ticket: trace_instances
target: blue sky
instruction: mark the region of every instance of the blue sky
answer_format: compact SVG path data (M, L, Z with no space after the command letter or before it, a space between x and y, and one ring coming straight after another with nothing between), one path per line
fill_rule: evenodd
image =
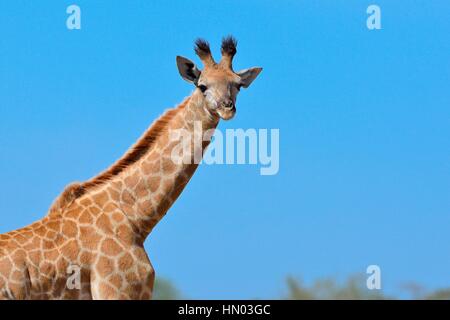
M114 162L164 110L175 105L191 92L192 87L178 76L174 57L181 54L199 62L192 49L194 39L200 36L208 39L217 57L222 36L233 33L239 41L234 69L262 66L264 71L249 89L240 92L236 119L220 124L220 128L280 128L280 172L274 176L260 176L258 167L248 165L201 166L177 202L147 240L146 247L158 275L170 278L186 296L194 298L272 298L283 293L285 276L291 275L303 278L307 283L321 276L345 276L354 273L364 273L369 264L378 264L382 271L382 286L386 292L396 292L402 283L415 281L431 289L450 285L450 172L449 168L450 108L450 25L448 1L220 1L48 1L43 2L18 0L0 2L0 233L16 229L42 217L55 196L71 181L88 179ZM382 30L370 31L366 28L366 7L374 2L382 9ZM82 30L66 30L66 7L74 2L82 9Z

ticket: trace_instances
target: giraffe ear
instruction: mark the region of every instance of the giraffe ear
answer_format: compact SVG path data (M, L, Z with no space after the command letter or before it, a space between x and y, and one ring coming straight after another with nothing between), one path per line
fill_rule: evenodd
M241 80L241 84L243 86L241 87L248 88L250 85L256 78L262 70L262 68L258 67L252 67L254 68L245 69L238 72L236 73L240 76Z
M200 76L201 72L195 65L192 61L186 58L177 55L176 59L178 70L182 78L187 81L196 85Z

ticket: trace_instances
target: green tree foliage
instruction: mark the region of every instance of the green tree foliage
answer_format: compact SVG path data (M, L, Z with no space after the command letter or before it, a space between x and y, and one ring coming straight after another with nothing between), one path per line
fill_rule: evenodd
M342 283L340 283L333 278L317 279L312 285L308 286L303 285L301 282L291 277L287 278L288 295L284 299L305 300L321 299L342 300L358 300L389 299L389 297L385 296L380 292L376 290L368 290L365 286L366 282L364 278L360 276L352 276Z
M353 275L342 281L338 281L334 278L330 277L316 280L310 285L305 285L299 280L292 277L287 277L286 281L287 289L287 293L281 297L281 299L300 300L313 300L317 299L334 300L365 300L398 299L399 297L385 295L381 290L368 290L366 287L366 279L364 275ZM425 288L418 284L412 282L405 284L400 287L403 291L407 293L409 298L415 299L446 300L450 300L450 288L444 288L429 292ZM175 300L184 298L178 289L167 279L158 277L155 282L153 299L158 300Z
M445 288L447 289L440 289L430 293L426 294L423 298L423 299L430 300L450 300L450 288Z
M173 285L171 281L168 280L163 278L157 277L155 280L153 295L153 299L156 300L174 300L181 299L181 295L178 289Z
M303 285L302 282L292 277L287 278L287 294L282 299L301 300L328 299L333 300L367 300L398 299L398 297L385 295L380 290L370 290L366 288L366 280L364 276L360 275L354 275L347 278L347 280L340 282L332 278L319 279L315 281L309 286ZM450 300L450 288L439 289L428 293L422 286L414 283L410 283L401 287L407 292L410 298L423 300L427 299L434 300Z

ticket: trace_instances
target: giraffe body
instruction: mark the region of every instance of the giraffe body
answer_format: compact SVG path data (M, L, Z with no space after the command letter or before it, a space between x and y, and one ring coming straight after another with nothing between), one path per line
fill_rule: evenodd
M127 235L113 236L107 226L95 227L86 225L74 226L76 220L66 217L47 217L29 226L0 236L0 266L2 273L0 280L0 299L105 299L150 299L154 276L154 271L142 245L127 243ZM72 266L80 269L80 287L69 288ZM127 224L123 223L118 228L123 230L127 229ZM64 236L61 231L65 232Z
M162 218L180 194L196 170L198 163L194 158L197 151L203 152L210 142L210 138L199 145L193 139L189 141L189 162L176 162L173 158L174 151L180 144L172 139L170 134L176 129L195 134L195 125L200 124L202 132L211 131L210 137L221 119L230 119L235 113L236 85L247 87L261 70L256 70L256 76L248 78L249 68L242 74L232 72L231 61L235 51L235 42L229 39L222 44L223 59L220 64L215 64L205 42L198 42L196 50L205 65L205 69L200 73L193 63L184 58L177 58L180 74L187 80L196 84L197 88L192 95L175 108L169 110L155 122L126 154L107 170L87 182L70 184L55 201L44 218L24 228L0 235L0 299L151 299L155 273L144 247L144 241L153 228ZM205 90L201 86L211 87Z
M70 185L56 201L45 218L27 227L0 236L0 288L3 288L0 297L20 299L150 299L153 286L154 271L143 246L144 240L155 225L162 218L181 192L196 169L197 164L175 164L170 157L176 142L170 143L169 128L176 128L192 131L195 122L203 123L205 129L214 129L219 120L210 117L201 105L201 99L194 94L175 109L167 111L144 135L132 150L138 149L152 139L154 126L165 126L166 130L160 130L150 149L146 150L133 164L121 169L119 174L111 175L108 171L86 183ZM80 267L81 289L68 289L71 266ZM107 184L103 180L103 176L107 177Z

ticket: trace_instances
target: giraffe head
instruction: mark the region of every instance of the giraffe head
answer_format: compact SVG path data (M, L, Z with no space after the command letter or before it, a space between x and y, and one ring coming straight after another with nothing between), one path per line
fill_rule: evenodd
M208 42L202 39L198 39L195 43L195 52L200 58L204 66L204 70L199 70L191 60L177 55L177 64L179 72L182 78L196 86L196 90L205 100L208 110L214 115L226 120L231 119L234 115L236 111L235 105L237 96L241 88L248 88L253 81L259 74L263 68L255 67L235 72L232 67L232 61L236 51L237 41L231 36L223 38L221 49L222 57L220 62L216 63L212 56Z

